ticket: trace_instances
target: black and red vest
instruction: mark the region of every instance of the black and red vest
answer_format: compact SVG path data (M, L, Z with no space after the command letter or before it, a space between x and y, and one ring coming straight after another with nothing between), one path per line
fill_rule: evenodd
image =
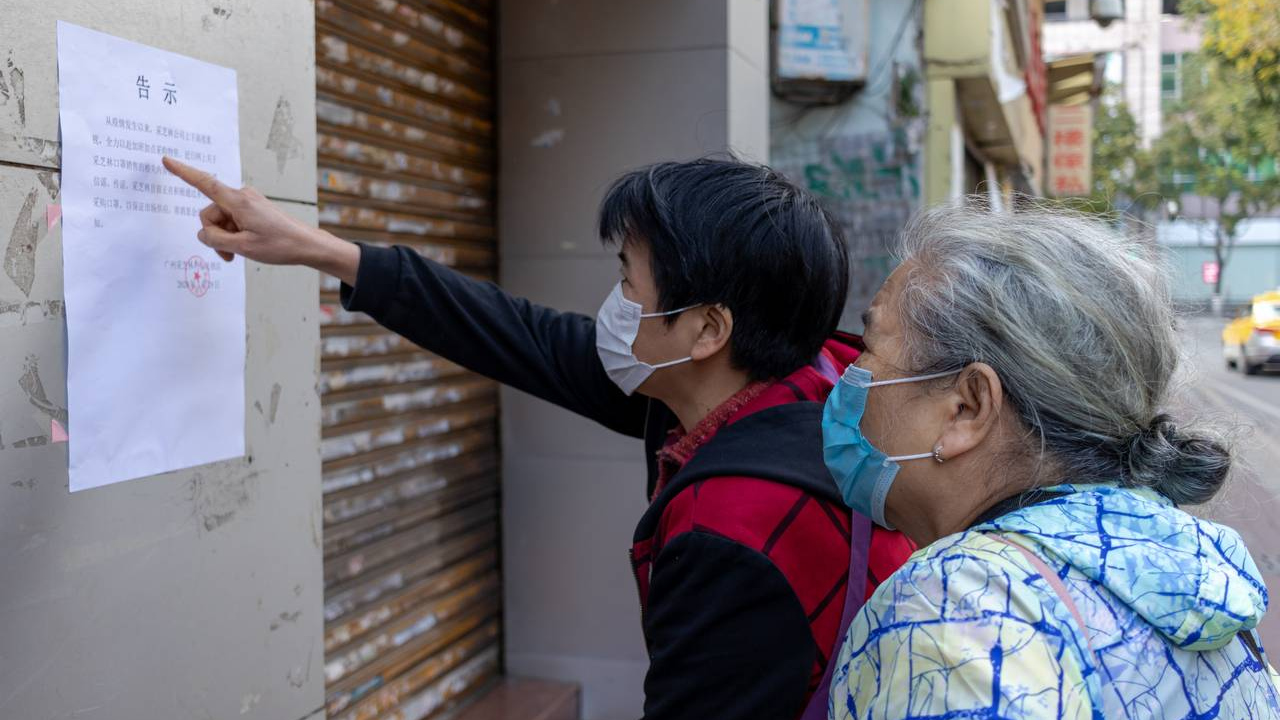
M719 535L765 555L783 574L806 613L817 652L810 682L810 694L820 684L840 627L849 575L852 517L823 461L821 426L823 405L841 370L857 356L857 350L840 340L829 341L818 361L773 384L726 422L657 493L635 530L631 559L643 610L647 603L653 564L665 545L683 533L697 531ZM908 558L915 548L903 535L863 523L858 541L867 547L866 597ZM651 494L657 475L651 463Z

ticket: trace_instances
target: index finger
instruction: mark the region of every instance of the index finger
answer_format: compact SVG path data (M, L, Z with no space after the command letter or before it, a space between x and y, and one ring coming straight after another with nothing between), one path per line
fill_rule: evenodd
M169 156L164 156L161 161L167 169L176 176L202 193L219 205L225 205L232 199L233 189L217 180L212 174L181 162Z

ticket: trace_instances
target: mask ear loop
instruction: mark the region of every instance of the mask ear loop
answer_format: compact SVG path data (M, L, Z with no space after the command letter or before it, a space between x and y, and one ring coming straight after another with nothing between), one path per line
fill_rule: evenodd
M940 465L946 460L942 456L942 446L939 444L934 447L932 451L927 453L922 453L900 456L892 456L887 458L889 461L898 462L909 460L927 459L931 458Z
M901 378L872 382L867 384L866 388L888 385L901 384L924 381L945 377L960 373L964 368L942 372L921 376ZM936 445L931 452L889 457L887 459L894 462L932 458L939 464L943 463L944 459L941 455L941 443Z
M896 462L932 458L936 458L934 452L930 452L926 453L922 453L900 456L894 456L886 457L888 461Z
M650 313L641 313L639 317L643 319L648 318L675 315L704 305L700 303L670 311ZM650 367L655 370L673 366L692 361L692 357L684 358L651 365Z
M651 365L651 367L655 370L673 366L692 361L693 360L692 356L689 357L665 362Z
M667 316L681 313L701 306L703 304L696 304L673 310L664 312L644 313L639 314L641 318L647 318Z
M960 373L964 368L954 370L936 373L927 375L892 379L888 380L874 381L867 384L868 388L888 385L901 384L924 381L940 378Z

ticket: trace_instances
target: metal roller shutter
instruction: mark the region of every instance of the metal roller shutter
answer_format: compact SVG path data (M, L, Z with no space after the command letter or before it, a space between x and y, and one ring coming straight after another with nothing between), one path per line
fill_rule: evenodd
M325 583L325 668L328 717L334 720L376 718L418 719L446 711L474 695L498 672L500 627L497 508L496 385L416 347L339 305L337 280L322 283L321 376ZM317 0L317 115L321 225L344 238L377 244L402 244L476 277L492 278L495 271L494 218L493 53L490 3L484 0Z

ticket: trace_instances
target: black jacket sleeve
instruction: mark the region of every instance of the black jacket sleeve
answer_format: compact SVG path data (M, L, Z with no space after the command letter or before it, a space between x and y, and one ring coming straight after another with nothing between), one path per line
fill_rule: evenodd
M404 247L385 248L363 244L355 288L343 284L340 301L347 310L365 312L382 325L426 349L482 375L524 391L596 421L620 433L643 438L647 398L626 395L607 377L596 352L594 319L583 315L558 312L509 295L494 284L476 281Z
M651 665L645 680L645 720L794 720L801 713L816 655L806 613L781 572L760 552L719 536L694 531L672 539L655 560L644 624Z

